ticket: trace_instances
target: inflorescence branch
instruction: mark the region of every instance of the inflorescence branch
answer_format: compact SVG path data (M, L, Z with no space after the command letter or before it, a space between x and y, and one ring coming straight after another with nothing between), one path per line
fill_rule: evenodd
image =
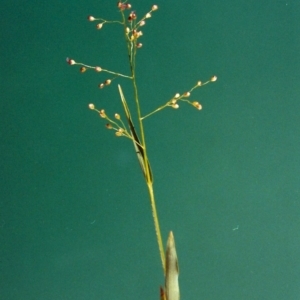
M199 80L196 85L191 89L189 91L182 94L176 93L174 97L171 99L165 104L159 107L150 113L141 118L141 120L142 120L165 108L167 107L171 107L175 109L179 109L179 105L178 102L181 101L186 102L193 106L199 110L203 109L202 108L202 105L197 101L192 101L187 99L191 94L191 92L195 89L199 87L201 87L211 82L215 82L217 80L217 76L212 76L211 79L203 83Z
M98 110L93 103L90 103L88 108L97 112L101 118L106 119L109 123L106 124L106 128L109 129L116 130L115 135L118 137L124 136L132 140L133 141L135 141L133 136L132 135L127 129L124 123L121 118L121 116L117 113L116 112L114 116L117 121L115 121L110 118L109 118L104 109ZM119 125L117 122L118 120L120 123ZM143 146L139 144L139 147L140 145L143 149Z

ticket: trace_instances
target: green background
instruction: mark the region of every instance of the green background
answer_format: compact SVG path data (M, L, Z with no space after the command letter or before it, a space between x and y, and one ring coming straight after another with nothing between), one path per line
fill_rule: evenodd
M164 0L157 3L138 1L131 4L140 18L156 3L159 8L143 29L142 46L138 53L137 77L143 115L169 100L177 92L185 92L199 80L205 81L213 75L218 75L218 81L194 91L191 98L199 101L203 106L202 112L183 104L176 110L168 108L144 121L149 156L154 175L156 197L164 241L170 230L174 232L179 259L181 299L232 300L248 299L287 300L299 299L300 289L300 160L299 81L300 59L300 2L295 0L249 1L244 0L214 1L174 1ZM80 75L77 67L66 65L66 56L85 63L128 74L127 56L121 26L107 24L99 31L85 18L90 15L112 20L120 19L115 1L13 1L3 0L1 12L1 169L0 230L0 300L37 299L49 300L124 299L159 299L159 287L164 282L156 242L147 191L131 142L124 138L118 138L104 127L105 122L87 108L88 103L94 103L112 116L116 112L123 113L116 85L121 82L132 112L134 108L128 82L123 79L114 81L110 87L100 90L96 86L109 77L104 73L87 72Z

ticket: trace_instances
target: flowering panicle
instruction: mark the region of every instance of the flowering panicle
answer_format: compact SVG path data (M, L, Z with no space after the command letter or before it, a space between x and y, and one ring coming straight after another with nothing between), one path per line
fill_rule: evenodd
M189 90L181 94L177 93L166 103L150 113L142 117L136 79L136 58L137 52L143 45L141 41L143 34L141 27L145 28L148 21L152 16L153 12L158 9L158 5L153 5L151 9L140 20L135 10L132 10L132 6L126 1L118 1L117 6L121 16L121 21L111 21L89 15L87 19L91 22L96 22L96 27L99 31L106 24L115 24L123 26L123 30L125 37L129 59L130 75L125 75L118 72L108 70L99 65L93 66L78 62L73 59L68 57L66 60L69 65L78 65L80 73L84 73L91 69L100 74L106 73L110 74L109 78L106 78L97 86L101 89L111 85L112 81L121 77L131 80L133 88L133 93L136 106L136 114L138 122L138 126L136 130L132 120L131 114L120 84L118 87L121 100L124 110L127 123L126 127L119 113L115 113L113 117L109 117L103 109L98 110L93 103L89 104L89 109L96 111L100 117L106 120L106 128L114 131L117 137L125 137L131 139L148 188L155 230L163 271L167 279L171 275L173 275L172 283L172 287L179 291L178 280L178 273L176 273L177 259L176 254L171 256L174 267L172 271L174 274L169 274L168 266L171 263L166 260L155 202L153 187L153 178L147 151L144 129L143 120L153 114L167 107L178 109L180 101L186 102L201 111L202 106L198 101L190 100L191 95L194 89L201 87L209 83L217 80L216 76L211 77L208 81L204 82L198 81L196 85ZM169 250L167 245L167 251L174 253L175 247L173 233L170 236ZM162 298L168 298L168 291L166 288L166 295L162 294ZM179 299L179 294L173 299Z
M97 29L101 29L105 23L115 23L123 25L125 29L125 35L127 38L130 60L131 64L134 65L135 63L133 59L136 53L136 49L142 48L143 44L137 41L144 33L138 28L146 24L145 18L146 19L150 18L152 12L158 9L158 5L153 5L151 9L141 20L137 21L137 15L135 11L130 12L126 19L123 11L131 9L131 4L127 3L127 1L122 2L120 1L116 4L122 15L122 21L112 21L106 20L102 18L97 18L91 15L87 17L88 21L92 22L96 21L100 21L96 26ZM122 77L133 80L133 73L131 76L108 70L103 68L99 66L93 66L78 62L68 57L67 56L66 60L69 65L76 65L80 66L80 72L83 73L90 69L93 69L97 72L105 72L116 76L113 78L107 79L103 82L99 84L99 88L103 88L109 85L114 79L118 77Z

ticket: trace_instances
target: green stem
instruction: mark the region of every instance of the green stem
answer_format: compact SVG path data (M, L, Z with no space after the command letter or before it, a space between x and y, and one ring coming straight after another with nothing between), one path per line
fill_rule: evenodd
M155 201L151 172L149 168L149 163L147 155L147 151L144 130L141 113L141 111L138 94L138 90L136 80L135 68L136 48L136 41L129 41L128 36L125 34L127 45L130 66L133 84L135 103L136 101L137 115L139 124L141 139L141 143L143 147L144 151L144 164L146 171L145 177L148 188L152 213L157 240L163 269L165 275L165 257L163 244L161 234L157 212ZM126 33L126 24L123 12L122 14L124 25L124 30Z
M134 90L137 110L140 129L141 137L141 144L143 145L144 149L144 163L146 171L146 176L145 176L150 198L150 201L153 218L155 230L156 235L162 264L162 266L164 274L165 274L165 256L164 251L161 234L157 212L153 188L153 182L150 174L148 159L147 155L146 144L143 125L141 116L140 107L138 96L138 92L136 82L135 71L133 67L133 74L132 72Z
M154 193L153 188L153 184L151 183L147 183L150 199L150 201L152 212L154 222L155 230L156 235L161 259L163 271L164 271L164 275L166 274L165 265L165 254L162 240L160 228L159 221L156 208Z

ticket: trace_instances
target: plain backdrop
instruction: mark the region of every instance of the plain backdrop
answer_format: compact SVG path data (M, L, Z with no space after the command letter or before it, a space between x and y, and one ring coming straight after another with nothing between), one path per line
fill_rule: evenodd
M156 198L164 242L170 230L174 232L179 260L181 299L232 300L293 300L298 299L300 291L300 214L299 191L300 181L299 130L300 1L235 1L173 1L165 0L157 3L138 1L131 3L139 19L155 4L160 6L143 28L142 47L137 54L137 79L143 115L166 103L176 92L183 93L201 80L205 81L214 75L218 76L217 82L195 90L190 98L203 104L202 112L183 102L178 110L167 108L144 121L149 158L153 171ZM113 133L105 128L105 121L88 109L88 104L93 103L111 115L123 112L116 85L121 84L136 122L135 108L129 83L126 79L115 80L107 89L99 90L98 84L109 78L108 74L91 71L81 74L76 66L66 64L66 57L114 71L129 74L122 27L117 24L105 24L101 30L96 30L95 24L87 21L87 15L118 21L120 17L115 1L10 1L4 0L1 11L0 80L1 106L0 267L0 300L14 300L159 299L159 286L164 284L146 187L131 142L124 138L116 138Z

